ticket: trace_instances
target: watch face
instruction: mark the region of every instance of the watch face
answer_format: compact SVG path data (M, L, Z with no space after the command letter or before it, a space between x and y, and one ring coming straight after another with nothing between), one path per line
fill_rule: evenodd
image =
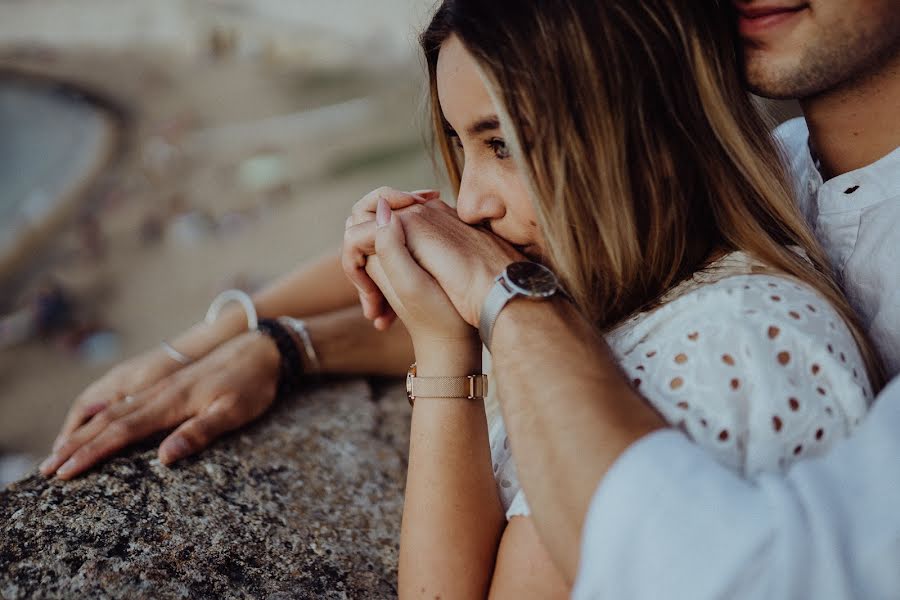
M519 292L527 296L538 297L545 297L553 295L558 289L558 281L554 273L544 266L538 263L527 261L511 263L505 271L507 281Z

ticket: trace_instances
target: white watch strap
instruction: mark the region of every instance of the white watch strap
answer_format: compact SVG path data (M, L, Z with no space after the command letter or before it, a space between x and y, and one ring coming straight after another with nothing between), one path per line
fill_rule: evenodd
M508 289L504 282L504 277L502 274L496 278L494 286L492 287L483 304L479 322L479 331L483 344L490 350L490 345L493 327L498 317L500 312L510 299L516 296L516 293Z

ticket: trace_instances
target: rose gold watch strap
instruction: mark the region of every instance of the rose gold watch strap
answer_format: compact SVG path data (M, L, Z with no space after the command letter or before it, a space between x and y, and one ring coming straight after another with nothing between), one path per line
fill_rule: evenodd
M409 396L414 399L418 397L431 398L462 398L482 401L487 394L487 376L482 374L459 377L411 377Z

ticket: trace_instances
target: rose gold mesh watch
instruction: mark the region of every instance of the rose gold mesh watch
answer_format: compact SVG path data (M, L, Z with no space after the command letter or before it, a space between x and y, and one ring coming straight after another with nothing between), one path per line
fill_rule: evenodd
M409 402L413 406L417 397L434 398L458 398L472 400L483 400L487 394L488 386L488 376L483 374L455 377L416 377L416 362L409 367L406 382L406 389Z

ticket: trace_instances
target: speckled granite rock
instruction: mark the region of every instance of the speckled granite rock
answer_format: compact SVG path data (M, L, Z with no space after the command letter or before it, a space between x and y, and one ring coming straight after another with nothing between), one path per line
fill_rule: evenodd
M408 406L399 385L375 385L356 380L323 384L302 397L283 403L255 424L220 441L202 454L171 469L161 466L150 443L134 449L85 476L68 484L34 475L0 492L0 597L9 598L388 598L396 596L396 568L408 434Z

